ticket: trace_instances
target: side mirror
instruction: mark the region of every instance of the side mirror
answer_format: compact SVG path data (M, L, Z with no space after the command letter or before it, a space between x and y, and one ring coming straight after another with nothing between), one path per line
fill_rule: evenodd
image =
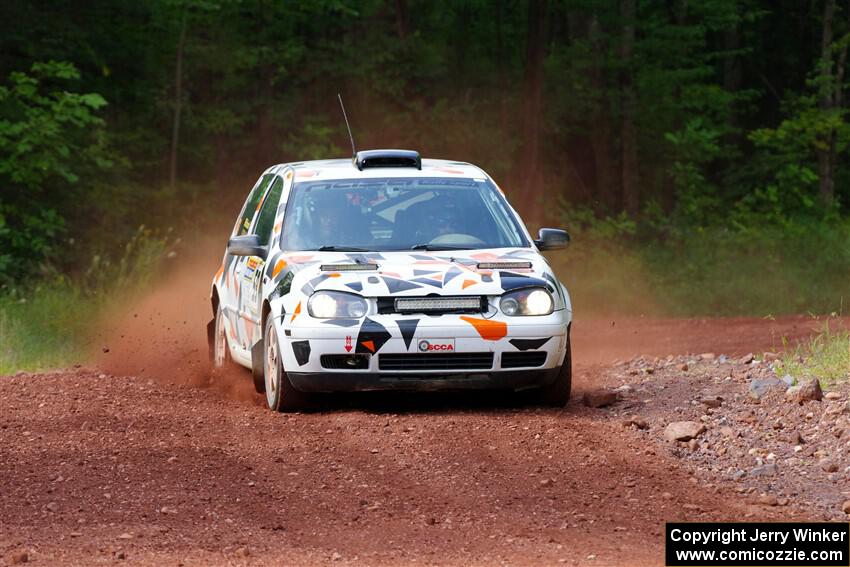
M267 252L267 248L261 244L258 235L243 235L230 238L227 247L227 253L236 256L256 256L265 258Z
M534 241L540 251L554 250L563 249L567 247L570 241L570 236L565 230L550 228L540 228L538 235L538 239Z

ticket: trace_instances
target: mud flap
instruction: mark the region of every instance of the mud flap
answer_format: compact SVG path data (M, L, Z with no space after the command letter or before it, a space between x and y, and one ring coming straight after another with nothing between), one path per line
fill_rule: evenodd
M264 339L261 338L251 349L252 374L255 390L259 393L265 393L264 366L264 358L265 354L264 350Z
M215 346L215 326L216 322L214 317L207 325L206 327L208 346L208 350L209 360L212 362L215 358L214 352Z

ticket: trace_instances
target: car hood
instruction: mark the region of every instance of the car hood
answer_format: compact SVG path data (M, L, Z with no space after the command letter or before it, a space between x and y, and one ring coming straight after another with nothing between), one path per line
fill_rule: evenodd
M557 282L548 263L536 250L529 248L499 248L479 250L421 252L375 252L353 253L327 252L302 252L282 253L268 262L268 269L273 276L273 285L281 286L280 295L301 296L308 296L318 290L334 290L360 294L367 297L441 295L499 295L509 290L532 286L544 286L559 295Z

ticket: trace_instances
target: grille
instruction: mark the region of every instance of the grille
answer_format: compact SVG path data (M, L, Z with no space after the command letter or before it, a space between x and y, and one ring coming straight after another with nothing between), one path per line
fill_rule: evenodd
M478 353L439 353L417 354L412 353L398 354L385 354L379 355L379 370L487 370L492 368L493 362L493 353L486 352Z
M545 363L547 355L546 351L537 351L533 352L517 352L503 353L501 366L503 369L508 368L531 367L537 367L541 366Z

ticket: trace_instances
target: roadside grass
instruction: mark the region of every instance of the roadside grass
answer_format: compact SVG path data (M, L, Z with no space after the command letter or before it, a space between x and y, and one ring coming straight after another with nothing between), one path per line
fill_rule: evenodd
M790 223L786 226L754 226L731 229L727 227L696 227L691 230L663 234L656 232L642 234L640 229L621 219L587 220L586 216L565 215L562 222L574 238L567 251L549 255L553 266L570 291L577 315L588 317L611 315L691 317L720 316L770 316L801 313L824 314L845 312L850 301L850 221Z
M798 382L802 379L816 378L825 386L850 380L850 332L844 329L833 331L827 321L820 333L803 343L798 344L794 349L786 350L777 372L791 375Z
M637 253L642 257L657 294L659 307L667 314L681 316L731 316L740 315L761 316L804 313L825 314L844 311L850 297L850 222L801 223L784 226L755 226L736 229L720 228L699 228L661 240L655 240L640 246Z
M5 289L0 292L0 376L23 370L29 371L67 366L84 360L92 347L92 339L104 315L113 306L147 288L157 272L166 250L167 241L141 226L132 239L126 244L116 261L101 255L94 256L88 271L74 278L59 277L31 288Z

